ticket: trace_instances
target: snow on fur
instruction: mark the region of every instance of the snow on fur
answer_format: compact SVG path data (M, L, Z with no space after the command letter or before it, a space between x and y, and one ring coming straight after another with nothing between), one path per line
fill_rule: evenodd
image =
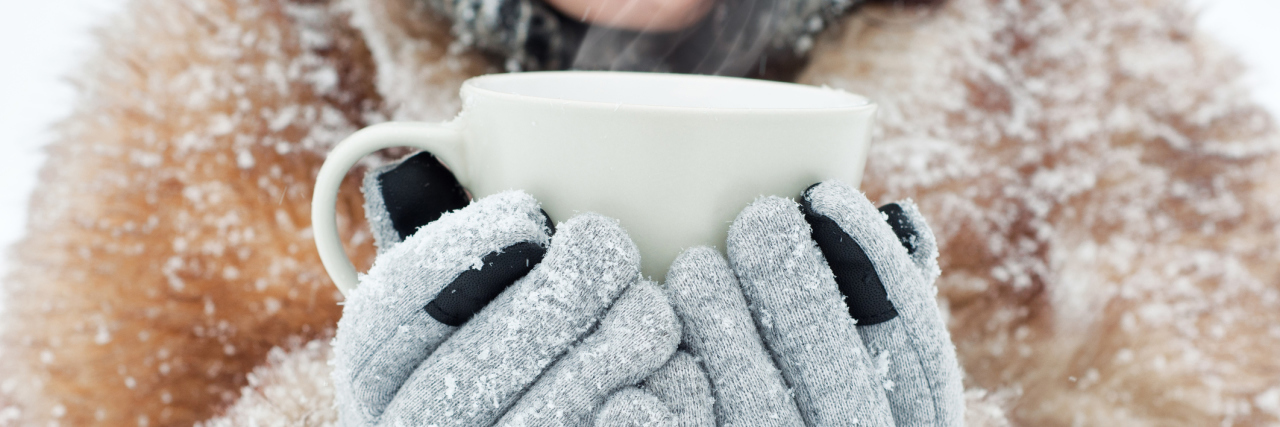
M1277 136L1272 119L1247 96L1236 60L1196 29L1195 20L1180 1L954 0L927 20L906 26L875 20L870 13L848 19L840 34L828 34L801 80L861 92L880 102L879 141L874 144L863 186L882 202L909 196L917 200L941 241L940 296L950 304L951 328L964 365L978 387L1022 393L1012 402L1014 423L1030 425L1171 425L1266 424L1280 420L1273 398L1280 375L1280 277L1274 267L1277 248Z
M342 137L382 117L381 102L372 88L372 63L356 31L345 25L346 17L324 2L225 0L137 0L100 35L99 54L88 60L77 80L81 94L74 115L59 125L33 201L27 237L15 247L15 273L4 282L10 305L1 322L0 406L7 406L4 418L13 425L186 425L207 418L238 397L249 371L266 360L268 350L294 336L309 339L328 333L339 315L338 296L314 252L309 222L309 203L313 181L326 151ZM338 206L342 232L358 264L367 265L373 253L361 213L357 179L347 180Z
M271 426L302 426L325 427L338 425L338 414L334 401L334 388L329 379L332 367L329 362L331 350L328 340L315 340L288 351L278 347L271 350L268 354L266 363L247 375L248 386L242 389L239 399L222 415L197 424L197 427Z
M1241 87L1237 62L1197 31L1181 0L1124 1L954 0L925 19L904 24L887 11L864 10L823 35L801 80L871 95L883 108L864 187L875 200L916 199L941 241L940 295L970 383L968 420L992 425L1179 425L1264 424L1280 421L1280 292L1277 288L1277 138L1273 123ZM204 419L240 398L219 424L322 417L325 391L313 382L325 350L307 347L290 357L269 349L326 335L338 316L337 295L312 250L307 211L311 184L324 152L347 132L384 118L439 120L454 114L458 83L491 67L473 53L452 49L446 25L427 16L415 0L351 0L340 8L318 0L135 0L132 9L103 33L102 53L86 66L78 110L61 128L35 197L28 236L17 248L0 358L0 424L185 424ZM374 252L362 222L356 179L350 179L339 205L342 229L358 265L367 265ZM297 399L307 389L319 393L288 413L260 407Z
M430 15L426 9L427 1L413 0L347 0L352 14L352 24L361 30L377 64L377 89L391 109L393 120L443 121L453 117L462 106L457 92L465 78L501 70L485 61L477 52L468 51L450 36L450 24Z

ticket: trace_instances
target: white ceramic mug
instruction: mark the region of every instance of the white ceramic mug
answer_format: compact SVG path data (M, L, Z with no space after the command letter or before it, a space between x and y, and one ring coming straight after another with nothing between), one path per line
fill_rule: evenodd
M406 146L430 151L449 167L459 181L476 199L510 189L521 189L536 197L554 221L564 221L578 212L593 211L619 220L641 251L643 274L662 281L671 262L683 249L699 245L723 247L729 225L740 210L761 195L797 196L806 186L834 178L857 186L863 172L876 105L863 97L836 90L793 84L710 76L607 72L537 72L480 76L466 81L461 88L462 113L447 123L384 123L360 130L335 147L319 172L312 205L313 232L324 266L344 294L357 285L357 274L338 239L334 208L339 184L349 168L365 155L387 147Z

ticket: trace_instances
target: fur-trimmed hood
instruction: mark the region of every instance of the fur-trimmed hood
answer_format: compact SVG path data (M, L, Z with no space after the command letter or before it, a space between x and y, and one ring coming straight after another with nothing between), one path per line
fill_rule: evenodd
M886 9L866 9L823 32L798 80L868 94L882 107L863 187L872 200L916 199L941 241L939 295L968 378L969 420L974 425L1262 425L1280 420L1280 272L1273 265L1280 246L1275 122L1244 92L1238 63L1199 31L1180 0L954 0L919 19ZM0 350L0 424L184 425L224 413L209 425L324 424L333 419L327 380L327 340L340 313L339 298L313 251L307 215L312 181L327 149L359 127L389 119L439 121L456 114L458 85L469 76L500 70L489 59L454 44L445 24L413 0L137 0L103 31L99 52L77 77L83 91L75 115L60 125L32 205L28 236L17 245ZM340 227L358 266L368 266L374 251L362 218L357 169L344 184L339 203Z

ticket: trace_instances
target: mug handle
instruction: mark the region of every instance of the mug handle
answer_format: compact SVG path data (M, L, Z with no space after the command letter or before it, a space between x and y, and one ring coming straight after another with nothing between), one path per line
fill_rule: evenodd
M311 210L313 235L323 266L344 296L357 287L358 283L357 271L347 255L338 235L335 206L340 185L348 170L366 155L385 148L405 146L419 148L433 154L448 166L460 183L465 187L466 165L463 160L462 137L459 125L455 122L437 123L390 122L370 126L356 132L341 142L329 153L318 174L312 200Z

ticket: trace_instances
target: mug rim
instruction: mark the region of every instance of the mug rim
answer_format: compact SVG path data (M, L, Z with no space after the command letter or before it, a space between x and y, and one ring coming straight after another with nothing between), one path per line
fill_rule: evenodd
M459 92L465 103L470 92L509 101L543 103L561 107L570 106L582 108L615 110L622 108L632 111L670 112L682 114L783 114L846 113L877 108L876 103L868 97L836 88L736 77L706 75L636 72L596 71L535 71L529 72L487 74L470 78L463 82ZM785 108L685 106L593 101L514 93L481 86L487 80L532 79L564 75L584 75L607 76L611 78L682 79L728 80L752 85L784 87L788 90L819 91L848 98L850 105Z

